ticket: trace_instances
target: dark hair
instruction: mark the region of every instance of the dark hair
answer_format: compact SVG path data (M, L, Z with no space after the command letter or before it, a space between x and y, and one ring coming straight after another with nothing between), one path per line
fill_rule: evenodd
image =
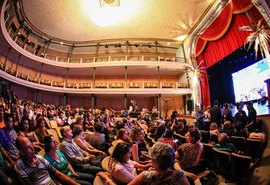
M27 120L29 125L29 130L30 128L30 119L28 117L24 116L23 116L21 120L19 128L21 128L18 130L23 131L24 131L23 128L23 124L25 120Z
M195 143L201 139L201 134L198 128L192 128L187 131L191 134L189 135L194 138L194 141L191 143Z
M46 125L46 121L44 117L42 116L41 116L37 119L37 123L36 128L39 128L42 121L44 121L45 127Z
M94 127L95 131L100 132L102 132L103 128L103 127L102 123L97 122L97 123L94 124Z
M123 136L126 132L127 131L123 128L122 128L118 131L117 135L117 139L122 139Z
M125 142L121 142L117 144L112 154L112 158L121 163L122 163L126 162L124 160L124 156L130 151L131 147L131 145Z
M228 104L226 103L224 103L223 106L224 107L227 109L228 109Z
M166 128L165 124L161 123L157 128L156 131L155 138L154 138L156 142L160 137L162 137L162 136L164 133L166 129Z
M218 100L214 100L213 103L214 106L218 106L219 102Z
M73 131L74 137L78 135L82 132L83 132L83 128L82 125L78 124L73 127Z
M139 133L144 129L139 126L136 126L134 127L130 130L130 137L132 141L136 141L139 134Z
M44 138L44 148L45 152L49 152L50 150L50 144L52 141L52 137L54 136L50 135L46 135Z
M168 138L171 139L173 137L174 133L171 129L170 129L166 130L166 131L164 135L164 138Z

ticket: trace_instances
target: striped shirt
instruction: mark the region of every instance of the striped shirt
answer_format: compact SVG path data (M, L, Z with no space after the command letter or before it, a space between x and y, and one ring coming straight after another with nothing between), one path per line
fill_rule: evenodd
M21 158L17 160L16 166L18 171L18 175L19 175L24 184L43 185L55 185L55 183L52 179L50 175L51 173L52 175L54 174L56 170L47 160L40 156L36 155L37 160L37 164L34 166L31 165Z

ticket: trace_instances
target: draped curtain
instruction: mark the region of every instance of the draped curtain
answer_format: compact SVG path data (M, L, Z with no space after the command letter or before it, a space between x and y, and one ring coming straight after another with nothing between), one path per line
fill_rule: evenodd
M246 13L256 22L262 18L262 17L258 10L253 5L250 1L246 0L232 0L222 11L215 20L202 34L198 40L196 46L196 54L198 65L203 59L203 65L207 68L213 65L225 57L233 52L244 44L247 37L250 33L245 31L240 31L239 27L246 25L250 25L250 20ZM208 78L205 76L200 79L201 91L202 103L203 107L210 106L210 94L209 89Z

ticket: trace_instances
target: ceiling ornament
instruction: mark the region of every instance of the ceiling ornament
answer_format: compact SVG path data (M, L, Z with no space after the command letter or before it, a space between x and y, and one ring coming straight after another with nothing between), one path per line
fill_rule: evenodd
M120 6L120 0L99 0L100 6L101 8L106 7L115 7Z

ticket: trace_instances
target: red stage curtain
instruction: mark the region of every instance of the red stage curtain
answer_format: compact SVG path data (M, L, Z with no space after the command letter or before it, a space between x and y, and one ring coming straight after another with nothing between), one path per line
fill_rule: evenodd
M199 56L203 51L207 43L207 41L200 38L199 38L197 42L196 49L196 56Z
M213 42L208 42L207 46L204 51L203 54L206 64L207 68L213 65L217 62L221 60L228 55L240 47L244 44L247 37L250 33L250 32L245 31L241 31L240 32L239 27L246 25L250 25L249 19L248 18L246 14L239 14L235 16L234 16L230 27L225 35L217 41ZM261 15L255 7L253 7L249 12L250 17L256 22L261 19Z
M248 0L232 0L233 6L233 14L240 14L245 12L249 10L253 7L253 4Z
M232 3L229 3L222 11L218 17L215 20L204 32L201 36L201 38L208 41L212 41L217 40L223 36L226 32L230 25L232 17L233 5Z
M196 50L197 62L199 63L204 59L204 64L206 68L207 68L213 65L217 62L221 60L228 55L233 52L244 44L247 37L250 33L245 31L240 31L239 27L246 25L250 25L250 21L245 13L248 12L249 16L256 22L263 18L259 12L253 5L250 1L246 0L233 0L230 4L229 3L218 17L202 35L198 41L196 46ZM208 80L207 76L205 76L200 79L201 91L202 105L205 107L210 106L210 96ZM231 8L233 4L233 9Z

